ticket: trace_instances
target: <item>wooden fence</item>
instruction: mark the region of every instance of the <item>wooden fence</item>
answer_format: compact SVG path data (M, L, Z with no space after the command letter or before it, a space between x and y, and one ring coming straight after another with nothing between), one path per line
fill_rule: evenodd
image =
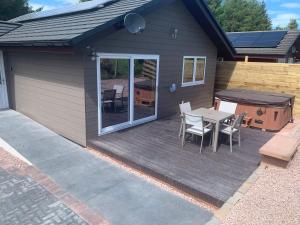
M217 64L216 81L215 86L216 90L222 90L228 88L238 88L255 90L268 91L280 93L285 93L295 95L296 97L294 112L295 115L300 116L300 64L290 64L268 63L246 62L230 62L218 62Z

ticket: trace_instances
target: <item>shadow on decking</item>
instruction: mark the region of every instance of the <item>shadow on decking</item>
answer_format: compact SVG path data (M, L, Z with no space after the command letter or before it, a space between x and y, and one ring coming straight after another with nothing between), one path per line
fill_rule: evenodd
M210 138L206 136L207 142L202 154L199 153L199 146L194 143L187 143L182 150L178 136L179 126L179 120L172 118L159 120L132 128L88 140L88 146L95 149L102 151L132 166L173 185L180 189L217 206L220 206L229 199L258 166L260 162L259 148L271 138L274 134L248 128L243 128L241 132L242 140L242 146L239 150L237 144L234 145L234 152L230 153L229 145L225 137L219 139L218 153L212 153L212 149L208 144Z

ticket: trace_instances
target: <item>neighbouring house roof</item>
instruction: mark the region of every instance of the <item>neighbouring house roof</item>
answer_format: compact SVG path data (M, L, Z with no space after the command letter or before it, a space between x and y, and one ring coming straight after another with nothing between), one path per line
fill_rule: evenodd
M282 38L280 38L280 35L278 36L280 39L277 45L273 47L262 46L260 47L245 47L235 46L235 42L234 42L232 34L239 34L243 36L246 36L250 34L256 32L231 32L227 33L227 35L232 42L233 47L235 47L235 49L238 55L255 55L259 56L270 55L276 56L275 55L283 56L287 54L294 45L295 45L296 41L300 39L300 30L288 30L290 31L285 31L285 32ZM281 31L265 31L266 33L269 32L283 32ZM268 38L265 38L265 43L268 43ZM272 36L269 36L270 40L271 42L272 40Z
M15 29L21 26L21 24L15 23L10 22L0 21L0 36L2 36Z
M107 2L99 7L95 7L88 10L83 10L75 12L74 7L70 10L74 12L44 17L45 12L38 12L34 14L27 15L16 18L10 21L20 23L23 25L0 37L0 46L70 46L75 45L97 33L103 32L123 21L125 15L131 12L135 12L144 15L164 5L169 4L177 0L114 0L112 1L96 0L102 2ZM220 54L230 56L234 55L235 51L227 37L214 18L204 0L197 0L193 1L187 0L183 0L185 5L217 47Z

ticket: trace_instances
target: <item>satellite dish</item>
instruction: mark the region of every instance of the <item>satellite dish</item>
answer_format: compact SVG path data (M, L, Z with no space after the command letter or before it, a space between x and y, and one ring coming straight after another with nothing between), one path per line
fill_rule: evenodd
M146 23L144 18L140 15L136 13L130 13L126 15L124 19L124 25L128 31L129 32L133 34L136 34L141 33L145 30L146 26Z

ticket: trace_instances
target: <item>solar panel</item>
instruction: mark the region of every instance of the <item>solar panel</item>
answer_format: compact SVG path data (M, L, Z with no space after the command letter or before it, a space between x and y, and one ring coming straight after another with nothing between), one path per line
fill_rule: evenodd
M287 31L270 31L266 32L245 32L227 33L227 35L230 40L235 48L273 48L277 47L280 42L284 37L286 35Z
M104 7L108 3L116 1L117 0L94 0L92 1L82 2L77 4L73 6L58 8L56 9L43 11L31 13L21 16L11 20L11 21L16 22L20 22L25 21L32 20L49 17L61 15L68 14L96 9Z
M269 47L267 48L277 47L281 40L283 39L287 32L285 31L282 31L278 32L267 32L263 33L259 40L256 41L255 46L255 47L259 48L260 47Z

